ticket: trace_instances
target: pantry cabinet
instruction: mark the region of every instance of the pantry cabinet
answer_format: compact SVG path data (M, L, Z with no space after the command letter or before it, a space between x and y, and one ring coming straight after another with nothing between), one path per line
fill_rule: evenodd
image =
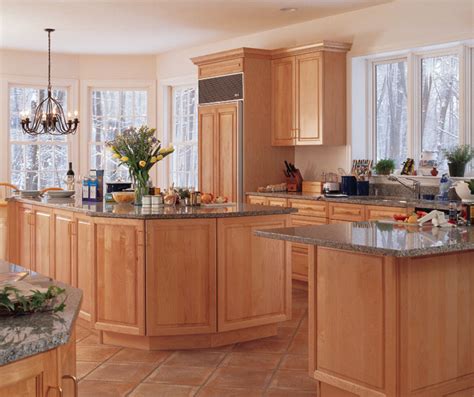
M229 104L202 106L199 109L199 172L200 190L203 192L208 192L212 193L216 196L223 196L227 197L229 201L237 201L237 169L238 107L237 103Z
M350 48L349 44L341 43L324 42L313 45L276 51L272 54L272 145L277 146L316 145L344 145L346 141L346 53Z

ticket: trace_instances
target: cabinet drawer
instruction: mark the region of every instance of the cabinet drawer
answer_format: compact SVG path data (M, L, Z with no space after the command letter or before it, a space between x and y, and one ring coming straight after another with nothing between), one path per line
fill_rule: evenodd
M291 250L292 270L292 277L299 280L303 281L307 281L308 277L308 246L300 244L294 243L293 242Z
M287 205L287 200L283 198L268 198L267 203L267 205L271 206L286 207Z
M247 196L247 202L248 204L259 205L267 205L268 201L269 200L265 197L259 196Z
M389 219L393 219L393 215L398 214L406 214L410 213L412 209L400 207L394 207L372 206L366 206L366 220L370 221L372 220Z
M316 225L323 225L327 224L327 220L326 218L322 218L304 215L300 215L299 213L295 214L291 214L291 226L295 226Z
M235 73L243 72L243 58L235 58L237 59L232 59L224 61L199 66L199 78L204 78L223 75Z
M329 218L332 219L347 221L351 222L356 221L363 221L365 218L365 209L363 205L350 204L329 203Z
M289 199L288 202L289 207L298 209L298 214L305 215L313 216L323 218L327 218L327 203L323 202L319 202L310 200L294 199Z

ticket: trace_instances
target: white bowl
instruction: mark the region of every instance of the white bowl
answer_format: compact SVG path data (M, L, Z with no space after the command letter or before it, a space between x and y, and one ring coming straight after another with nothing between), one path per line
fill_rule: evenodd
M465 181L459 181L454 185L456 193L463 200L474 200L474 194L471 194L471 192L468 185Z
M51 190L45 193L52 198L68 198L74 195L76 191L72 190Z

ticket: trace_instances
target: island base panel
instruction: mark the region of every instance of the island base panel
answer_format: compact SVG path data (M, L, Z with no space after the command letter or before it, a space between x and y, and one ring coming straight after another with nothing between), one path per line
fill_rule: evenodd
M194 335L151 336L140 336L128 335L112 332L102 331L101 342L106 344L145 350L165 350L188 349L199 349L217 347L269 337L277 335L278 324L269 324L266 325L231 331L215 333Z

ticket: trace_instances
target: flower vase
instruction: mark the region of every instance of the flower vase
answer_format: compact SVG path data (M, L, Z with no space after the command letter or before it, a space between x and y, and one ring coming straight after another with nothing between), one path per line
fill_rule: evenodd
M134 181L133 185L134 187L135 197L134 204L137 206L142 206L143 198L143 196L147 195L149 190L148 185L148 180L138 177L133 177Z

